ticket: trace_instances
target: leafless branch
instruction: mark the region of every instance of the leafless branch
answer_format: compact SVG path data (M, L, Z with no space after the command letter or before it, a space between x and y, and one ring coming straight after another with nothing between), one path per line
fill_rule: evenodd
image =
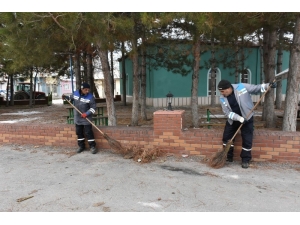
M54 15L50 12L48 12L48 13L57 25L65 31L67 31L67 29L60 24L57 20L58 17L60 17L60 16L54 17Z

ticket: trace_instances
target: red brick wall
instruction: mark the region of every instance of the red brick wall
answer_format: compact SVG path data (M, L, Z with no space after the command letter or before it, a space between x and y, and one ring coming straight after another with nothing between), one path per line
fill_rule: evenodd
M209 157L218 150L221 150L223 129L204 128L198 129L184 129L184 110L176 110L174 111L158 111L154 112L153 121L154 119L153 127L98 127L110 137L121 142L125 146L138 145L146 149L151 149L157 147L169 153L177 155L185 154ZM0 124L0 143L13 143L24 144L74 147L74 152L77 147L77 139L74 125L62 124L57 125L47 124L36 125L14 124ZM300 132L269 131L268 129L254 130L254 138L252 151L253 161L259 161L288 162L300 162ZM109 149L110 147L106 140L102 137L100 132L93 128L98 149L99 148ZM241 149L241 139L240 134L237 134L235 144L235 158L239 160L239 156Z

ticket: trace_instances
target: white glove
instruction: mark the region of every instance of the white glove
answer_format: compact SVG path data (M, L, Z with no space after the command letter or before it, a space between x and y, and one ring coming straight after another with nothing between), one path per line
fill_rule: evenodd
M240 117L239 122L242 123L243 123L245 119L242 117Z

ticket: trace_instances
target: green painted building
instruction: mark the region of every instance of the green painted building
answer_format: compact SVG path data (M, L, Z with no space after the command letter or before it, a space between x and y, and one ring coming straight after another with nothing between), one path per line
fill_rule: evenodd
M167 101L166 96L170 91L174 96L172 104L174 106L186 106L190 105L191 101L192 75L192 62L190 67L186 66L191 71L184 76L178 73L168 71L166 67L160 66L153 66L153 59L149 59L152 57L147 57L146 74L146 101L147 105L157 107L167 107ZM262 66L261 59L261 48L258 46L252 46L252 47L245 49L243 56L245 56L243 67L245 69L244 80L245 83L257 84L261 83ZM211 97L209 85L210 75L209 61L211 57L211 51L204 51L201 55L198 90L198 105L209 105L211 101ZM233 83L236 83L235 68L229 66L229 62L233 65L234 54L229 52L231 50L217 50L214 55L218 62L216 65L216 86L221 79L226 79ZM131 102L133 90L133 66L132 61L128 56L125 60L127 102ZM289 52L284 51L283 54L282 70L288 69L289 64ZM283 99L284 101L286 90L286 80L283 80ZM219 92L216 90L216 102L219 102ZM253 101L258 100L260 96L253 96ZM119 66L121 72L122 70L122 64L120 59ZM238 80L241 81L242 74L239 74ZM122 84L121 86L121 94L122 92ZM121 85L123 78L121 78ZM191 54L189 57L192 59Z

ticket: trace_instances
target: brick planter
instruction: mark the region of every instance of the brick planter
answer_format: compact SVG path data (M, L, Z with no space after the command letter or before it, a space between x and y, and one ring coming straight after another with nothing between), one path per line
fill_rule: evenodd
M119 141L124 145L138 145L145 149L152 149L157 147L168 153L172 153L179 156L183 154L210 157L212 154L221 149L223 129L209 129L205 128L197 129L184 129L184 110L164 111L155 111L153 117L153 128L149 127L99 127L103 132L107 133L110 137ZM0 143L10 143L40 145L70 147L74 146L74 152L77 147L77 138L74 125L62 124L55 125L49 124L34 125L24 124L0 124ZM254 130L254 138L252 151L253 161L259 161L282 162L300 162L300 132L271 131L267 129ZM95 138L98 148L110 149L110 147L105 139L101 136L100 132L94 129ZM235 158L240 160L239 155L241 149L241 138L239 133L235 141Z

